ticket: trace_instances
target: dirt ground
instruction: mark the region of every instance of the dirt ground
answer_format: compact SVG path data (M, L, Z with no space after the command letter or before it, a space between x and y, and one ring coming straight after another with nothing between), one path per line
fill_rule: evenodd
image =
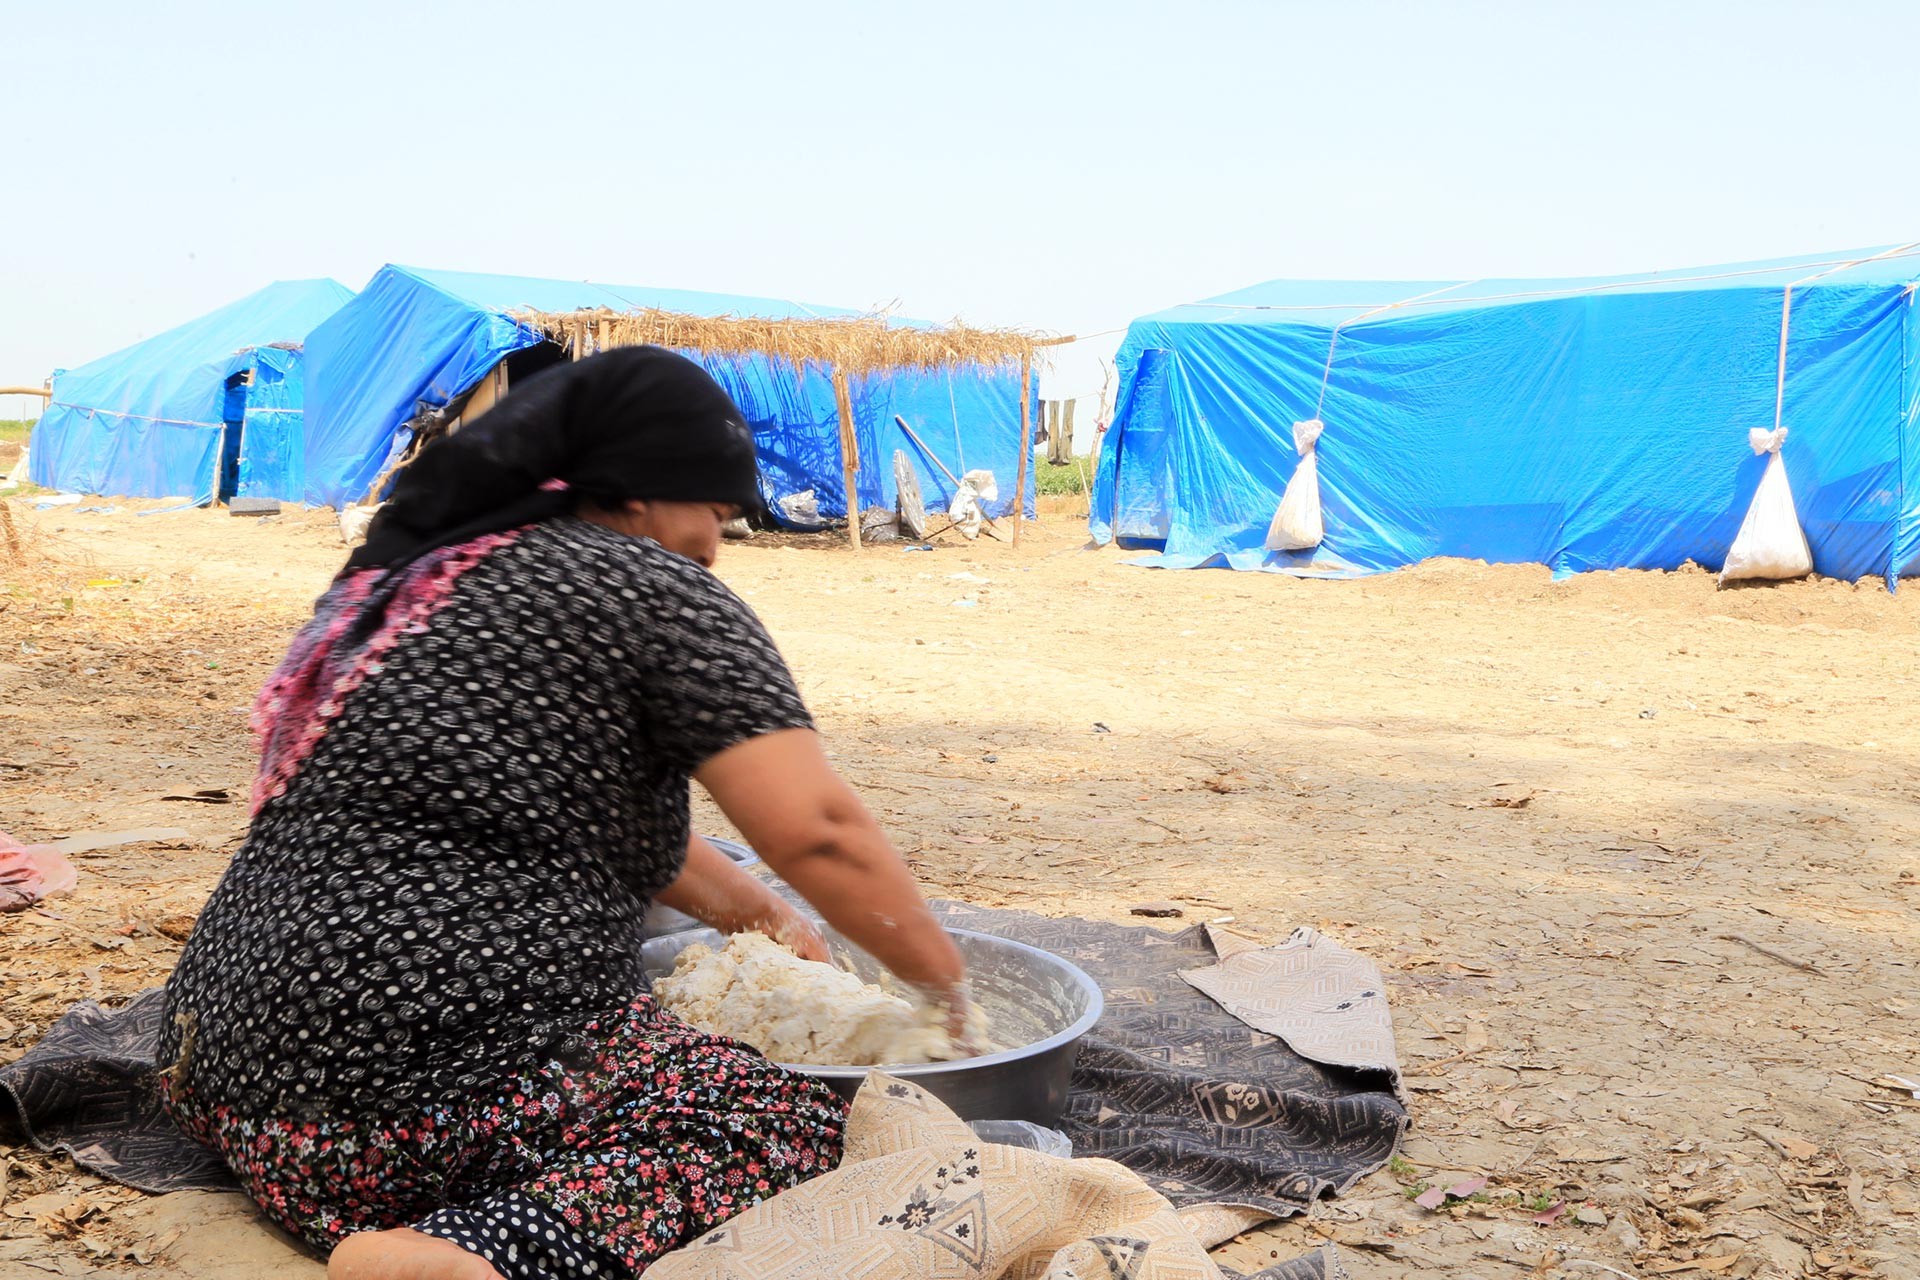
M1309 924L1373 955L1387 973L1416 1119L1401 1160L1309 1215L1224 1248L1223 1264L1246 1271L1333 1238L1356 1277L1920 1277L1920 1099L1875 1081L1920 1075L1920 722L1915 716L1920 593L1821 581L1721 592L1707 573L1604 573L1555 584L1544 569L1445 562L1353 583L1126 567L1115 551L1087 552L1077 523L1057 518L1030 530L1020 551L994 544L925 552L754 544L727 547L720 571L765 617L798 673L838 759L935 895L1113 920L1156 898L1268 939ZM125 996L160 982L245 824L247 702L344 551L324 513L249 522L216 513L40 512L12 503L25 539L63 564L0 574L0 822L20 839L163 825L190 835L85 855L75 894L0 921L0 1062L17 1057L74 998ZM257 1223L236 1196L141 1197L23 1148L0 1149L0 1276L317 1277L321 1269ZM1485 1176L1481 1194L1432 1212L1411 1196ZM203 791L229 794L228 804L163 799Z

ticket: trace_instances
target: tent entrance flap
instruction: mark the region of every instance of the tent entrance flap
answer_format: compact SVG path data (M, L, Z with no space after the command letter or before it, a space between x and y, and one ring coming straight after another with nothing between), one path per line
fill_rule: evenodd
M240 465L246 408L252 371L243 369L227 377L222 421L217 480L214 486L214 495L218 502L229 502L238 492Z
M1172 470L1174 415L1171 397L1173 353L1163 350L1147 350L1140 355L1132 409L1123 434L1113 445L1117 450L1113 531L1115 538L1132 542L1164 542L1171 528L1174 479Z

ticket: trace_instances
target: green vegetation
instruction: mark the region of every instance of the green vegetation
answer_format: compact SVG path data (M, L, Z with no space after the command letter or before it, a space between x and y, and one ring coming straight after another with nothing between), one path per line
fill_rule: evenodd
M13 443L25 444L35 420L0 419L0 444Z
M1036 489L1040 496L1080 496L1085 494L1092 475L1090 459L1075 459L1072 463L1062 466L1043 461L1036 463Z
M1397 1179L1404 1181L1412 1178L1417 1174L1416 1166L1404 1157L1396 1154L1388 1160L1386 1167L1387 1171Z

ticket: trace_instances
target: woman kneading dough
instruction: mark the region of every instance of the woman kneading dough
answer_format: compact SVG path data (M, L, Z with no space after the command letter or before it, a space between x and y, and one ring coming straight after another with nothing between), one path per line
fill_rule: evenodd
M611 351L537 375L468 427L423 449L270 681L255 711L264 750L251 831L203 913L168 986L165 1104L187 1130L220 1153L268 1216L330 1257L335 1279L623 1277L758 1201L832 1168L840 1158L845 1106L823 1085L664 1013L647 992L640 954L642 917L659 900L727 932L758 930L820 960L825 947L805 919L689 830L689 777L699 782L772 867L839 930L940 1007L964 1009L962 961L873 819L828 763L789 672L755 614L710 573L724 522L760 502L752 437L739 409L699 366L657 347Z

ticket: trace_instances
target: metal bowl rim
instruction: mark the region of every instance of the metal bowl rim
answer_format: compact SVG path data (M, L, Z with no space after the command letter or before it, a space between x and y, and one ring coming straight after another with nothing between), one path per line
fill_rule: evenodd
M1097 982L1075 963L1044 949L977 931L949 927L949 935L983 940L998 946L1030 954L1064 970L1089 998L1087 1011L1066 1028L1042 1040L989 1055L925 1063L860 1066L779 1063L787 1069L824 1079L862 1079L875 1070L902 1078L994 1066L1038 1057L1074 1042L1090 1031L1104 1013L1104 996Z
M716 836L701 837L737 865L742 867L760 864L764 861L757 852L743 843Z

